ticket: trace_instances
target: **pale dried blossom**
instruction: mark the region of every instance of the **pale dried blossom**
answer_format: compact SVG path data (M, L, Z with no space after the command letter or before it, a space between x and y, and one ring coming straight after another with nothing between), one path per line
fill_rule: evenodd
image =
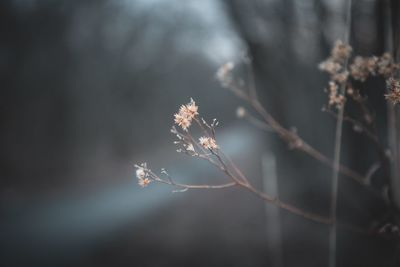
M142 169L141 167L137 169L136 172L136 176L138 179L142 179L146 177L146 173L143 168Z
M352 77L356 80L358 80L364 82L370 75L375 76L377 73L379 62L381 58L379 58L375 56L369 57L364 57L358 56L354 58L353 62L350 66L350 70Z
M194 147L192 143L190 143L190 144L186 146L186 151L195 153L195 151Z
M145 187L149 185L151 181L149 171L147 168L147 164L145 163L140 164L142 165L135 165L136 169L136 176L138 180L138 184L142 187Z
M199 114L198 111L198 107L195 103L195 102L191 97L191 101L187 104L180 107L179 113L184 115L191 119L192 119Z
M236 115L238 118L242 118L245 117L246 113L246 112L245 108L241 107L238 107L236 111Z
M184 105L181 106L178 113L174 115L174 122L178 125L185 131L189 130L188 129L191 125L192 121L198 114L198 106L196 106L195 102L192 98L191 100L188 104Z
M353 62L350 66L350 68L351 76L356 80L358 80L364 82L368 77L371 73L371 69L373 69L373 73L375 73L375 68L370 64L371 62L366 58L360 56L356 56L358 57L355 57Z
M347 81L349 74L349 72L347 71L342 71L344 72L337 73L332 76L332 80L340 84L345 84Z
M151 182L152 181L148 178L142 178L144 179L139 179L138 183L141 187L145 188L144 187L148 186Z
M330 57L324 61L319 64L319 69L328 73L332 76L337 78L338 79L342 80L346 78L347 80L347 75L345 69L344 63L350 56L352 49L350 45L346 44L339 40L338 39L335 43L334 47L332 49Z
M346 62L350 56L352 49L350 45L346 44L340 40L337 40L333 48L332 49L330 57L326 60L319 64L319 69L326 72L330 74L330 80L328 89L329 97L329 106L335 106L339 109L344 103L345 99L344 95L340 94L338 89L338 85L345 86L348 80L349 74L346 67Z
M347 44L340 40L337 40L331 52L331 56L334 61L336 62L343 63L349 58L352 51L352 47L348 44Z
M384 53L381 57L371 56L373 57L363 57L357 56L354 60L350 67L351 74L354 79L364 82L370 75L374 76L379 74L385 77L389 77L393 75L395 71L399 69L399 64L394 63L392 56L388 53Z
M318 67L319 67L319 69L328 73L332 75L334 75L339 72L342 68L341 64L338 63L333 60L333 58L328 58L328 59L320 63Z
M384 53L379 60L379 61L377 64L378 69L378 73L384 76L385 77L389 77L393 75L395 71L399 69L400 65L395 63L394 62L393 57L388 53Z
M389 92L388 94L385 94L385 98L392 102L394 105L400 103L400 81L395 79L392 77L390 77L387 81L387 85Z
M234 64L233 62L228 62L224 64L217 70L216 75L217 80L218 80L223 87L229 87L229 86L231 83L233 78L232 75L232 70L233 70L235 65Z
M337 108L341 108L343 105L345 101L345 97L341 94L339 93L338 86L335 82L330 81L329 84L328 90L329 96L329 104L330 106L334 106L334 104Z
M207 149L214 150L218 149L218 146L215 140L216 139L214 139L210 137L206 137L204 136L199 138L199 144L203 147Z
M178 113L173 116L175 117L174 119L175 123L180 126L183 130L187 131L187 130L191 125L191 120L189 120L189 118L182 115Z
M370 74L372 75L376 75L377 68L378 66L379 58L375 56L374 56L367 58L366 67Z

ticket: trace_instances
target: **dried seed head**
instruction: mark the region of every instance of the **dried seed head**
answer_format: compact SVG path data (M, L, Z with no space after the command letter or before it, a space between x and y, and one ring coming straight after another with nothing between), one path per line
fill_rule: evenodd
M151 182L152 181L148 178L143 178L145 179L139 179L138 183L141 187L145 188L144 187L148 186Z
M190 143L190 144L186 146L186 151L192 152L196 152L195 151L194 147L192 143Z
M138 180L138 184L142 187L146 187L151 182L150 175L150 171L151 170L147 169L147 164L145 163L143 163L139 165L135 165L136 169L136 176Z
M245 117L246 113L246 112L245 108L241 107L238 107L236 111L236 115L238 118L242 118Z
M339 72L342 68L341 64L340 64L336 62L331 58L328 58L328 59L322 62L318 65L319 69L328 73L332 75L333 75Z
M385 98L392 102L394 105L400 103L400 81L395 79L392 77L390 77L387 81L387 85L389 92L389 93L385 95Z
M375 57L371 58L366 58L359 56L358 56L354 58L353 62L350 66L350 68L351 76L356 80L362 81L363 82L367 79L369 75L374 75L375 73L376 66Z
M187 104L181 106L178 113L174 115L174 122L179 126L185 131L189 130L188 129L191 125L192 120L199 114L198 111L198 107L195 103L195 102L191 97L191 101Z
M337 40L331 52L332 59L336 62L343 63L349 58L352 51L352 47L348 44L347 44L340 40Z
M204 137L204 136L199 138L199 142L201 146L207 149L214 150L218 149L218 146L215 140L216 139L214 139L210 137Z
M338 109L342 107L345 101L345 97L341 94L339 93L338 89L338 85L334 82L330 81L329 84L328 90L329 96L329 103L328 101L329 106L333 106L335 105Z
M138 179L142 179L146 177L146 173L143 168L138 168L136 171L136 176Z
M400 65L395 63L392 57L389 53L384 53L380 58L377 64L378 69L378 73L384 76L384 77L388 77L392 76L395 72L395 71L399 69Z
M218 69L216 73L216 77L222 86L223 87L228 87L231 83L233 78L232 75L232 70L233 70L235 65L234 64L233 62L227 62Z
M344 72L337 73L332 76L332 80L335 81L340 84L344 84L346 83L348 79L349 73L348 71L342 71Z

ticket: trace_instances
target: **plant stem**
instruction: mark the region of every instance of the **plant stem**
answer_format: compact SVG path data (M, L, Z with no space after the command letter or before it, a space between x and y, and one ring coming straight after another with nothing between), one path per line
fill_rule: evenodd
M329 240L329 267L335 267L336 265L337 232L337 227L336 223L337 215L338 190L339 186L339 180L340 162L341 150L342 132L345 106L345 102L341 106L338 113L338 117L336 126L335 141L333 164L332 181L331 195L330 218L332 223L330 227ZM351 9L352 1L348 0L348 4L346 8L346 28L344 42L348 44L351 30ZM345 84L342 84L340 88L340 94L344 96L345 94ZM347 69L348 62L348 58L344 65L344 69Z

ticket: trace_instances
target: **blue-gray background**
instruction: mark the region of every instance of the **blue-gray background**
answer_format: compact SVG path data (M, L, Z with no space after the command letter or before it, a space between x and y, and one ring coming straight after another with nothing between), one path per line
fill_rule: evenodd
M277 248L271 243L270 222L265 204L247 192L233 188L215 191L190 191L183 193L170 193L174 189L155 183L144 189L138 187L132 163L147 162L154 171L165 167L179 181L190 183L222 183L224 176L205 164L175 152L174 138L169 132L175 111L191 97L195 98L205 119L220 119L219 138L221 147L231 156L258 187L263 188L262 158L275 158L280 197L302 208L327 215L329 206L330 170L299 152L291 151L275 136L256 129L235 117L235 109L242 103L216 83L215 74L218 67L227 61L237 62L236 74L248 81L248 72L243 62L247 56L253 59L251 64L262 103L287 127L296 126L299 133L310 143L328 155L333 153L334 119L320 111L327 98L323 90L328 78L317 70L317 64L327 56L335 39L342 38L345 31L345 0L230 1L206 0L134 0L64 1L12 0L0 2L0 143L1 171L0 208L1 261L8 266L326 266L328 253L328 228L281 211L279 222L282 234ZM356 0L352 8L351 41L357 53L362 55L381 54L385 47L385 1ZM341 266L395 266L393 242L339 230L338 261ZM352 182L342 180L338 214L345 221L368 227L384 215L383 207ZM364 138L347 127L345 131L343 161L361 173L376 161L376 154ZM379 118L378 129L385 129L383 95L378 89L369 93ZM383 81L375 80L370 87L384 88ZM380 189L386 182L377 178L376 187Z

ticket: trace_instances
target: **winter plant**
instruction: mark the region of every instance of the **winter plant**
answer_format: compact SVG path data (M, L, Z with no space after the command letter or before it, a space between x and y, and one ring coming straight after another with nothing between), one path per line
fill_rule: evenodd
M182 192L194 189L220 189L230 187L236 187L249 191L261 199L273 205L311 221L331 227L331 242L335 245L336 226L361 233L392 239L400 239L399 228L395 223L386 225L373 229L366 229L340 221L336 219L337 185L337 179L341 177L351 179L372 194L383 199L389 206L392 200L389 194L375 188L369 182L370 177L378 168L373 168L364 175L359 173L340 163L340 148L341 126L344 122L352 125L354 130L370 139L379 153L379 168L383 169L386 175L398 175L396 171L397 157L394 153L395 149L391 147L385 147L379 138L375 127L376 119L373 112L367 105L368 100L362 90L357 87L373 75L386 80L387 88L380 88L390 107L400 103L400 81L396 78L396 74L400 67L388 52L378 56L364 57L358 56L352 57L352 47L348 44L339 40L334 45L328 58L319 65L319 69L329 75L330 79L326 89L328 100L323 110L337 119L339 130L335 144L335 155L333 159L324 154L303 139L296 131L286 128L272 116L260 102L254 88L250 88L234 75L235 63L229 62L221 66L215 74L222 87L227 89L250 106L252 110L248 110L243 107L238 107L237 116L264 130L271 131L275 133L293 149L300 151L333 169L331 208L329 216L313 213L286 202L276 196L270 195L254 186L250 178L246 176L222 149L218 144L217 132L218 120L208 122L201 117L197 103L192 98L188 104L182 105L174 116L174 125L170 131L176 138L177 152L182 153L194 158L208 162L210 166L218 169L226 178L226 182L219 184L190 184L178 183L164 168L158 173L151 170L146 163L135 165L138 182L141 187L145 187L152 183L161 183L174 187L174 191ZM353 117L346 110L346 105L351 105L360 111L360 118ZM201 134L197 137L194 133L199 130Z

